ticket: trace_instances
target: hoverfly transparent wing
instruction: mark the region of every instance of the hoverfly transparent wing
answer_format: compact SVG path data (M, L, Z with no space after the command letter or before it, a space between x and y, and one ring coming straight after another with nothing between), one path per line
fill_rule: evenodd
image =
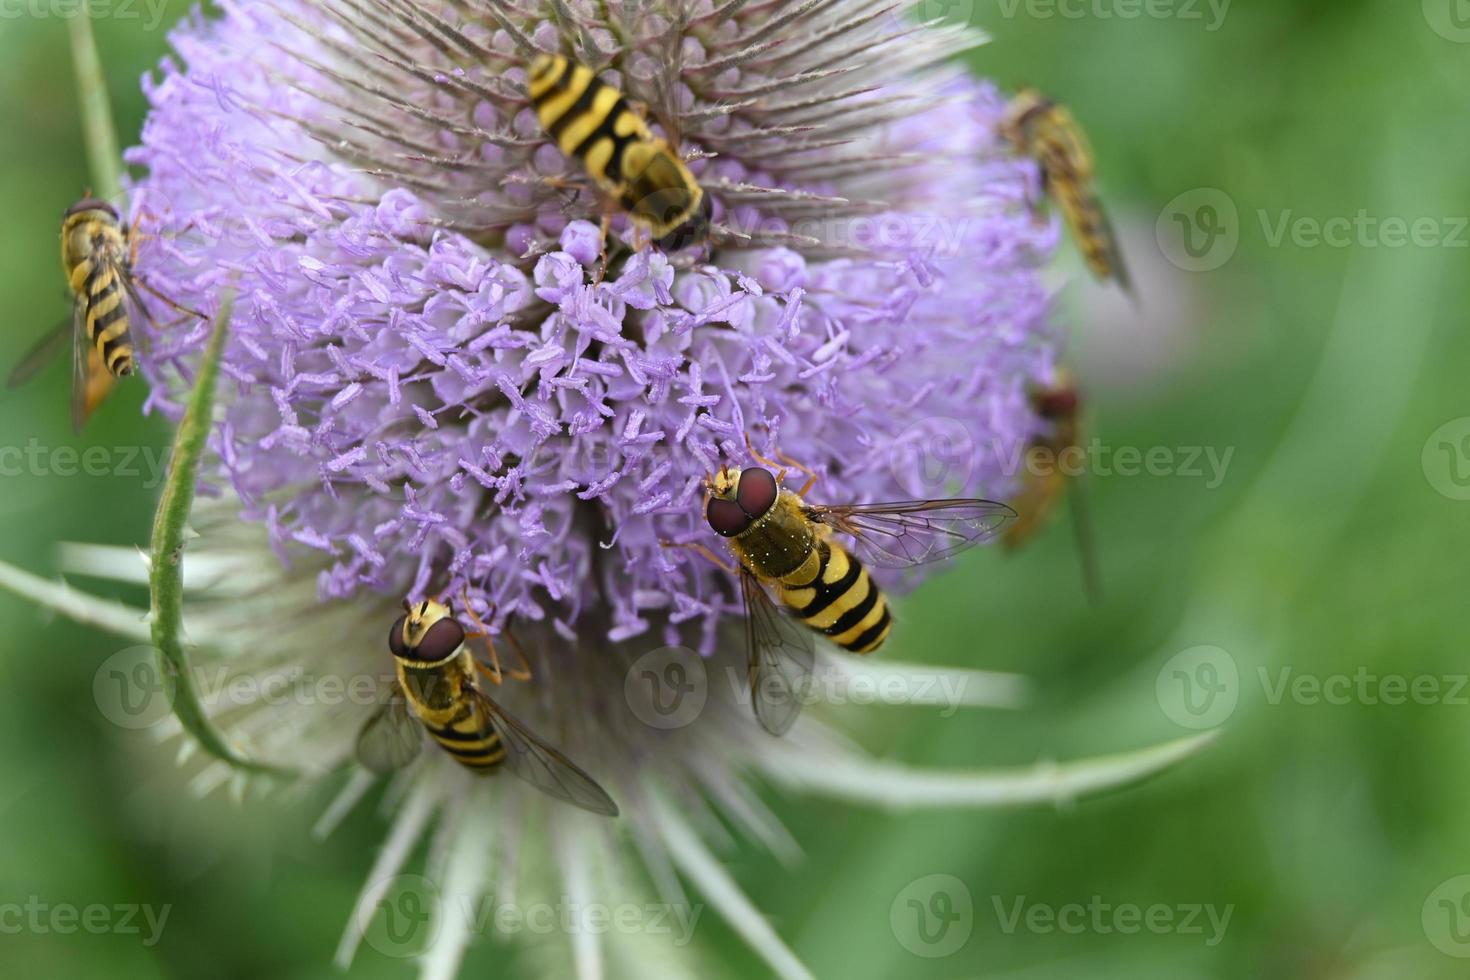
M802 707L802 699L814 668L814 634L777 607L754 576L742 567L740 577L747 621L748 675L755 715L762 726L773 735L781 736L792 726Z
M599 814L616 817L620 811L617 805L595 780L561 753L546 744L481 691L475 690L472 695L488 717L505 751L504 763L512 773L551 796Z
M7 379L7 387L12 388L18 387L29 380L61 353L69 336L68 330L74 329L72 318L68 317L46 333L26 353L11 372Z
M365 768L378 774L388 774L404 767L419 754L423 739L423 726L410 712L402 689L395 683L391 696L363 726L356 741L356 757Z
M116 379L108 372L100 353L87 337L86 320L86 302L79 298L74 302L73 325L73 372L71 414L74 431L80 434L86 422L116 386Z
M865 563L882 568L906 568L947 558L975 545L995 538L1017 514L1006 504L980 499L905 501L862 505L808 506L803 509L809 519L850 535L855 541L854 551Z

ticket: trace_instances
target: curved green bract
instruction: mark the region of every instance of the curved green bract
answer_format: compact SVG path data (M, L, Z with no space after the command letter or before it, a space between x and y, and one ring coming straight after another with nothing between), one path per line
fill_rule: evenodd
M158 653L160 676L174 693L172 708L184 729L212 756L242 771L285 778L295 774L290 770L259 763L244 757L211 723L202 706L182 635L182 566L185 531L194 500L197 475L210 430L216 385L233 305L233 296L227 292L222 298L211 338L199 367L197 380L174 440L170 469L155 516L150 544L150 572L151 640Z

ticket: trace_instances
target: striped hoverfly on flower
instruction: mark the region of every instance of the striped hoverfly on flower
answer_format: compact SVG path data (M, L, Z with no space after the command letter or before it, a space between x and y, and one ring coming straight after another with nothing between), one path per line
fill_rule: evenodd
M117 209L107 201L87 196L65 211L61 231L61 258L72 299L72 316L46 335L20 360L7 381L11 388L26 382L55 357L65 345L69 334L72 341L72 422L78 432L120 380L136 371L135 346L142 334L134 327L152 320L137 290L140 285L183 312L203 316L178 306L142 283L134 271L137 236L120 218Z
M541 54L529 66L528 88L531 104L544 130L568 158L578 160L605 196L623 210L636 225L648 231L662 248L672 251L703 242L708 235L713 205L676 150L677 142L656 137L644 120L617 89L600 79L593 70L562 55Z
M1069 473L1066 458L1070 454L1082 458L1081 448L1083 439L1082 397L1070 371L1060 369L1052 383L1033 389L1030 396L1033 409L1048 428L1033 439L1026 448L1021 488L1012 503L1021 516L1006 529L1002 542L1009 551L1023 546L1051 520L1064 496L1070 505L1072 527L1081 566L1084 588L1090 601L1101 601L1102 588L1089 514L1084 501L1080 473Z
M999 131L1020 153L1035 160L1040 169L1044 191L1060 209L1091 271L1099 280L1114 280L1126 293L1133 289L1112 225L1094 189L1094 156L1085 134L1068 109L1028 87L1017 94L1007 108Z
M782 460L809 477L798 493L782 486L786 470L756 455L759 463L736 472L726 466L708 479L705 516L712 529L727 541L735 556L746 618L748 678L756 716L765 729L778 736L790 728L800 711L800 693L814 669L814 638L819 633L850 652L867 655L881 647L892 630L892 617L886 597L865 567L906 568L941 560L997 536L1016 514L1007 504L979 499L912 500L870 504L827 505L806 503L804 497L816 483L816 475L782 456ZM785 610L779 609L767 590L773 591Z
M405 600L403 613L391 626L388 641L394 659L397 680L388 701L366 722L357 739L357 758L366 769L383 774L402 768L419 755L425 732L460 765L478 774L489 774L503 767L549 795L602 815L617 816L619 807L589 775L515 719L484 692L477 678L481 673L500 684L501 674L497 658L492 669L474 657L468 641L488 637L485 633L468 634L448 605L430 599L414 604Z

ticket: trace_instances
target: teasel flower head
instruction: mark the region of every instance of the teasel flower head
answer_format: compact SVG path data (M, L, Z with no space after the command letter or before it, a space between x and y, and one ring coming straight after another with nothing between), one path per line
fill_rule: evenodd
M761 731L741 693L745 658L739 593L727 571L674 543L709 543L702 484L710 470L779 451L815 470L824 500L860 502L919 496L1010 496L1020 447L1039 430L1026 390L1053 370L1048 293L1039 275L1058 233L1031 213L1036 171L1007 152L997 134L1004 98L953 61L984 38L966 27L916 22L887 0L446 3L430 0L222 3L220 17L190 19L172 37L176 52L145 85L152 109L130 161L145 175L131 186L135 217L148 232L137 265L153 287L182 304L210 312L226 289L235 296L201 512L185 566L195 581L184 624L202 659L249 681L206 707L243 753L322 776L351 764L354 740L375 704L270 697L267 678L392 677L385 636L403 597L446 596L501 635L510 623L534 666L535 682L496 688L493 695L600 781L623 809L613 822L547 801L510 778L480 780L429 750L393 780L394 823L341 952L344 960L421 837L432 836L427 870L446 908L518 886L541 842L562 896L583 904L645 878L671 903L694 887L784 977L808 974L703 843L726 819L786 857L795 847L754 793L755 779L888 807L1046 802L1135 778L1183 755L1198 743L1112 760L1012 773L924 773L867 758L809 712L784 740ZM614 213L604 275L598 191L543 133L527 102L526 65L537 52L568 54L634 99L684 156L714 205L710 242L667 255ZM152 409L179 417L211 329L186 319L155 331L143 363ZM698 709L675 725L650 717L636 692L639 666L671 665L703 679ZM444 915L421 956L424 977L452 977L472 931L462 915ZM579 977L622 972L614 939L572 928L571 954ZM971 706L1011 705L1016 679L953 669ZM825 657L823 677L882 671L906 682L935 669ZM359 770L326 820L331 823L374 781ZM94 573L119 569L117 555L88 549L77 560ZM231 777L218 761L197 774L201 790ZM923 465L942 442L947 470L940 480ZM882 582L898 592L918 584L917 574Z

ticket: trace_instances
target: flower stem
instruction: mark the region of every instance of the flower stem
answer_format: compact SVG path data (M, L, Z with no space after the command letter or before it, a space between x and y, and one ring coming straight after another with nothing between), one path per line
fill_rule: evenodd
M172 464L157 508L151 537L150 592L153 646L158 650L160 676L170 681L174 694L172 707L182 726L211 755L239 770L281 777L291 775L290 771L252 761L239 754L210 722L201 703L182 636L182 562L186 523L191 513L200 461L210 432L216 385L233 305L233 295L227 292L221 300L213 332L199 368L198 378L177 431L171 456Z
M84 137L93 183L92 194L107 200L116 200L121 193L121 161L116 131L111 112L107 87L103 75L90 17L84 11L70 19L70 37L77 82Z

